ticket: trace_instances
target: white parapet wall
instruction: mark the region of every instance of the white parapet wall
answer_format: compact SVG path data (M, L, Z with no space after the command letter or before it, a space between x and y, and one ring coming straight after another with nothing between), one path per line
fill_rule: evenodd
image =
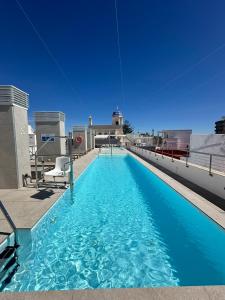
M213 170L210 176L208 168L206 168L190 163L186 167L186 162L179 160L170 158L172 157L163 156L154 152L133 146L132 145L129 149L135 153L136 153L142 157L147 159L175 174L176 174L206 190L224 199L225 199L225 174Z
M191 153L189 158L189 162L200 165L206 167L208 167L209 163L209 155L206 154L217 154L222 156L218 156L214 155L212 161L212 169L219 170L217 171L225 172L225 134L197 134L199 135L194 134L196 135L191 135L190 142L190 150L202 153L206 153L203 155L204 154L195 153Z

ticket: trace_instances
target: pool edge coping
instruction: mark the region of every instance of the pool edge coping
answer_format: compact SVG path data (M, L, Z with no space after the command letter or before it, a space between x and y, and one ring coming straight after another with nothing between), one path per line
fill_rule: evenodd
M128 288L96 289L92 290L88 289L84 290L51 291L18 292L6 292L0 293L0 300L46 300L52 299L57 300L126 300L160 300L164 299L171 300L189 299L208 300L224 300L225 285L216 286L196 286L174 287L141 288Z

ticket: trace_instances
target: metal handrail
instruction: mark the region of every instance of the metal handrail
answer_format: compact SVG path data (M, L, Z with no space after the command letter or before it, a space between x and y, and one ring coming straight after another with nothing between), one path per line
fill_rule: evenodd
M213 176L213 171L212 173L213 167L215 164L213 166L213 157L217 157L224 158L225 161L225 155L213 153L209 153L192 150L191 150L188 148L185 149L166 149L171 151L171 155L168 155L171 156L171 160L173 163L175 158L176 160L176 154L175 156L174 151L178 150L187 152L187 154L185 158L185 163L186 167L189 167L189 158L191 153L203 155L205 155L209 157L208 166L205 166L204 163L207 164L207 161L203 163L203 165L197 163L193 163L200 166L208 168L209 175L212 176ZM158 153L155 151L144 149L150 153L152 152L156 154L154 155L157 156L157 154L162 156L162 159L164 156L169 156L164 153L166 153L166 151L164 148L165 151L162 151L162 153ZM219 169L214 168L215 171L219 171L220 172L225 173L225 164L224 167L224 171L221 171L219 167ZM134 146L135 147L139 149L143 149L142 147ZM161 150L163 150L162 148Z
M70 155L66 154L37 154L37 157L48 157L57 156L55 157L60 156L66 156L66 157Z
M176 149L172 148L170 149L158 149L156 150L170 151L174 151L178 150L179 151L186 151L188 153L193 153L205 155L211 155L219 157L224 157L225 159L225 155L213 153L202 152L200 151L190 150L186 148L184 149ZM143 147L133 146L138 148L140 149L143 149ZM156 151L150 151L152 150L145 149L147 151L154 152Z
M218 154L212 153L201 152L192 150L190 150L187 152L200 154L207 155L211 155L219 157L224 157L225 159L225 155Z
M200 151L191 150L186 148L182 149L176 149L173 148L169 149L156 149L159 150L174 151L178 150L179 151L185 151L189 153L193 153L207 155L211 155L219 157L224 157L225 159L225 155L213 153L202 152ZM142 147L138 147L136 146L134 147L140 148ZM148 150L147 149L145 150L150 151L152 150Z
M9 214L7 210L3 204L1 200L0 201L0 208L3 214L13 230L15 237L15 245L17 245L17 240L16 227L15 223L14 223Z
M16 227L10 216L8 212L4 206L1 200L0 201L0 208L6 218L13 230L16 230Z

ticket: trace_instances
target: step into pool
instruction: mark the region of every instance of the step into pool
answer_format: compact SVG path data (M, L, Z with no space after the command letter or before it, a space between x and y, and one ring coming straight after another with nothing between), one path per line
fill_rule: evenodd
M31 232L25 231L20 232L19 268L9 284L5 287L4 291L25 291L112 288L181 286L192 285L218 285L225 284L225 231L130 155L115 156L101 156L94 161L76 182L74 190L67 190L49 212L45 215Z

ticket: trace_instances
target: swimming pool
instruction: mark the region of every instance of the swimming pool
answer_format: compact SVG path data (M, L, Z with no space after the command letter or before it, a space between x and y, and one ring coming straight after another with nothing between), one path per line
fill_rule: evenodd
M136 287L148 287L225 284L225 232L211 220L131 156L118 156L102 156L95 160L76 182L74 192L68 190L31 232L23 232L21 237L25 246L21 247L19 255L20 267L4 291L64 290L69 289L82 289Z

